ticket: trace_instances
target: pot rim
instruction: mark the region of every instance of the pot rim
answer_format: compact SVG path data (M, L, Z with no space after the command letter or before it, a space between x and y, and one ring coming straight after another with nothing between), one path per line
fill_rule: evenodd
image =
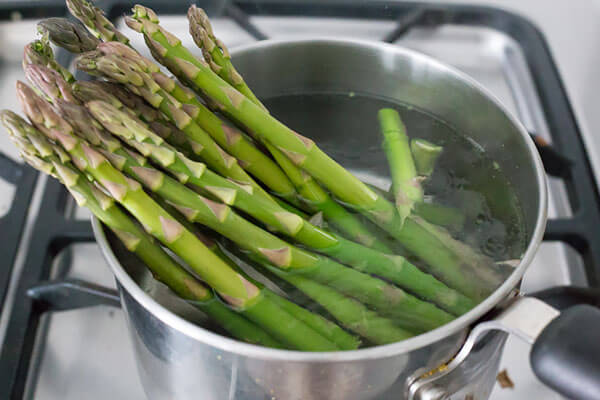
M534 162L537 183L540 188L538 199L539 205L534 232L522 259L518 266L502 285L483 301L467 313L440 327L420 335L396 343L349 351L325 352L308 352L273 349L242 342L219 335L194 324L176 315L161 305L139 287L121 266L106 238L103 226L97 218L92 215L92 224L95 237L119 284L120 288L125 290L141 305L164 323L190 337L225 351L235 353L243 356L267 360L302 362L337 362L385 358L408 352L431 344L467 328L509 295L512 289L516 287L533 258L542 239L547 217L547 194L546 179L542 162L533 141L523 126L504 106L496 97L471 77L460 71L419 52L391 44L363 40L343 39L297 39L293 40L265 40L236 48L233 54L242 54L262 47L285 46L292 44L309 44L352 45L382 49L418 59L445 73L450 74L492 101L508 118L524 138L530 155Z

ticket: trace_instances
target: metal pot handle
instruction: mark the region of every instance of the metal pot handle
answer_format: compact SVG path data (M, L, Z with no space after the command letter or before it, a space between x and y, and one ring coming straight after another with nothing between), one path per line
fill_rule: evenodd
M28 289L27 294L39 304L46 311L61 311L89 307L99 305L106 305L116 307L120 307L120 299L118 291L77 279L64 279L61 280L42 282Z
M494 317L478 324L473 328L459 352L445 367L436 369L433 373L422 374L409 380L407 384L407 398L414 400L441 400L450 397L440 384L442 378L447 377L463 363L480 337L489 331L498 330L513 334L533 345L530 358L533 370L540 380L562 394L576 400L600 400L600 310L587 304L575 305L562 312L535 297L517 296L511 304Z

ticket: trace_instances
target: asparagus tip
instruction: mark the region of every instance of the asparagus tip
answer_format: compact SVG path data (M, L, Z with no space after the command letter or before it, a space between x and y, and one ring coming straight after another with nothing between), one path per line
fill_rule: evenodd
M60 47L64 48L72 53L80 53L94 49L99 44L99 40L88 32L84 27L65 18L48 18L41 21L37 24L38 31L44 36L49 38L51 42Z

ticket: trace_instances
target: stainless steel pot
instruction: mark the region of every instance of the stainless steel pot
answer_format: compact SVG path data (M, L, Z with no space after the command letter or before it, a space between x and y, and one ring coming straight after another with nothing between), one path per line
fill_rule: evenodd
M515 296L515 291L542 238L546 220L546 183L542 165L536 150L525 129L498 101L467 76L421 54L394 46L378 43L330 40L305 40L286 42L268 41L257 43L234 52L235 63L259 97L265 98L292 93L357 93L392 99L427 110L471 137L498 163L511 182L522 205L528 245L520 263L502 285L482 303L465 315L440 328L399 343L349 352L325 353L310 353L269 349L235 341L205 329L208 324L153 280L148 272L131 257L97 221L93 221L96 238L115 275L128 321L142 383L150 399L280 399L285 400L441 398L460 389L477 399L489 396L497 369L499 355L506 336L497 330L514 332L532 342L559 313L555 309L536 299ZM341 145L372 146L377 139L366 132L362 137L336 138ZM426 376L421 374L446 363L462 349L447 368ZM498 317L483 317L493 310L504 309Z

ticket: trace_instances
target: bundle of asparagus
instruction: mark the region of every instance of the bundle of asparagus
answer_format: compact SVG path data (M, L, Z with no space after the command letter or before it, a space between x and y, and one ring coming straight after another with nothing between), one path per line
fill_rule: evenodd
M410 142L397 111L382 109L379 116L393 181L394 204L384 195L364 184L320 150L314 142L288 128L272 116L234 68L226 46L216 38L205 12L193 5L189 10L190 33L204 56L197 57L161 26L155 12L137 4L126 24L142 34L155 59L173 73L180 82L164 74L156 63L141 56L98 8L83 0L67 0L68 9L88 28L58 17L43 21L38 26L42 37L26 47L23 62L25 74L34 88L18 81L16 94L31 124L9 111L2 111L1 119L26 162L61 181L81 206L86 206L177 295L202 309L235 338L265 346L312 351L352 350L364 343L381 344L396 342L440 326L469 311L501 282L490 259L452 237L441 225L460 227L461 216L425 202L420 182L431 174L442 148L418 138ZM229 248L257 270L300 291L318 305L324 317L278 295L250 276L212 239L227 240ZM55 60L48 41L78 55L76 67L105 80L80 82ZM428 268L423 270L394 252L389 234ZM377 232L356 214L361 213L384 230ZM161 247L165 246L187 265L182 266ZM198 227L211 228L210 238Z

